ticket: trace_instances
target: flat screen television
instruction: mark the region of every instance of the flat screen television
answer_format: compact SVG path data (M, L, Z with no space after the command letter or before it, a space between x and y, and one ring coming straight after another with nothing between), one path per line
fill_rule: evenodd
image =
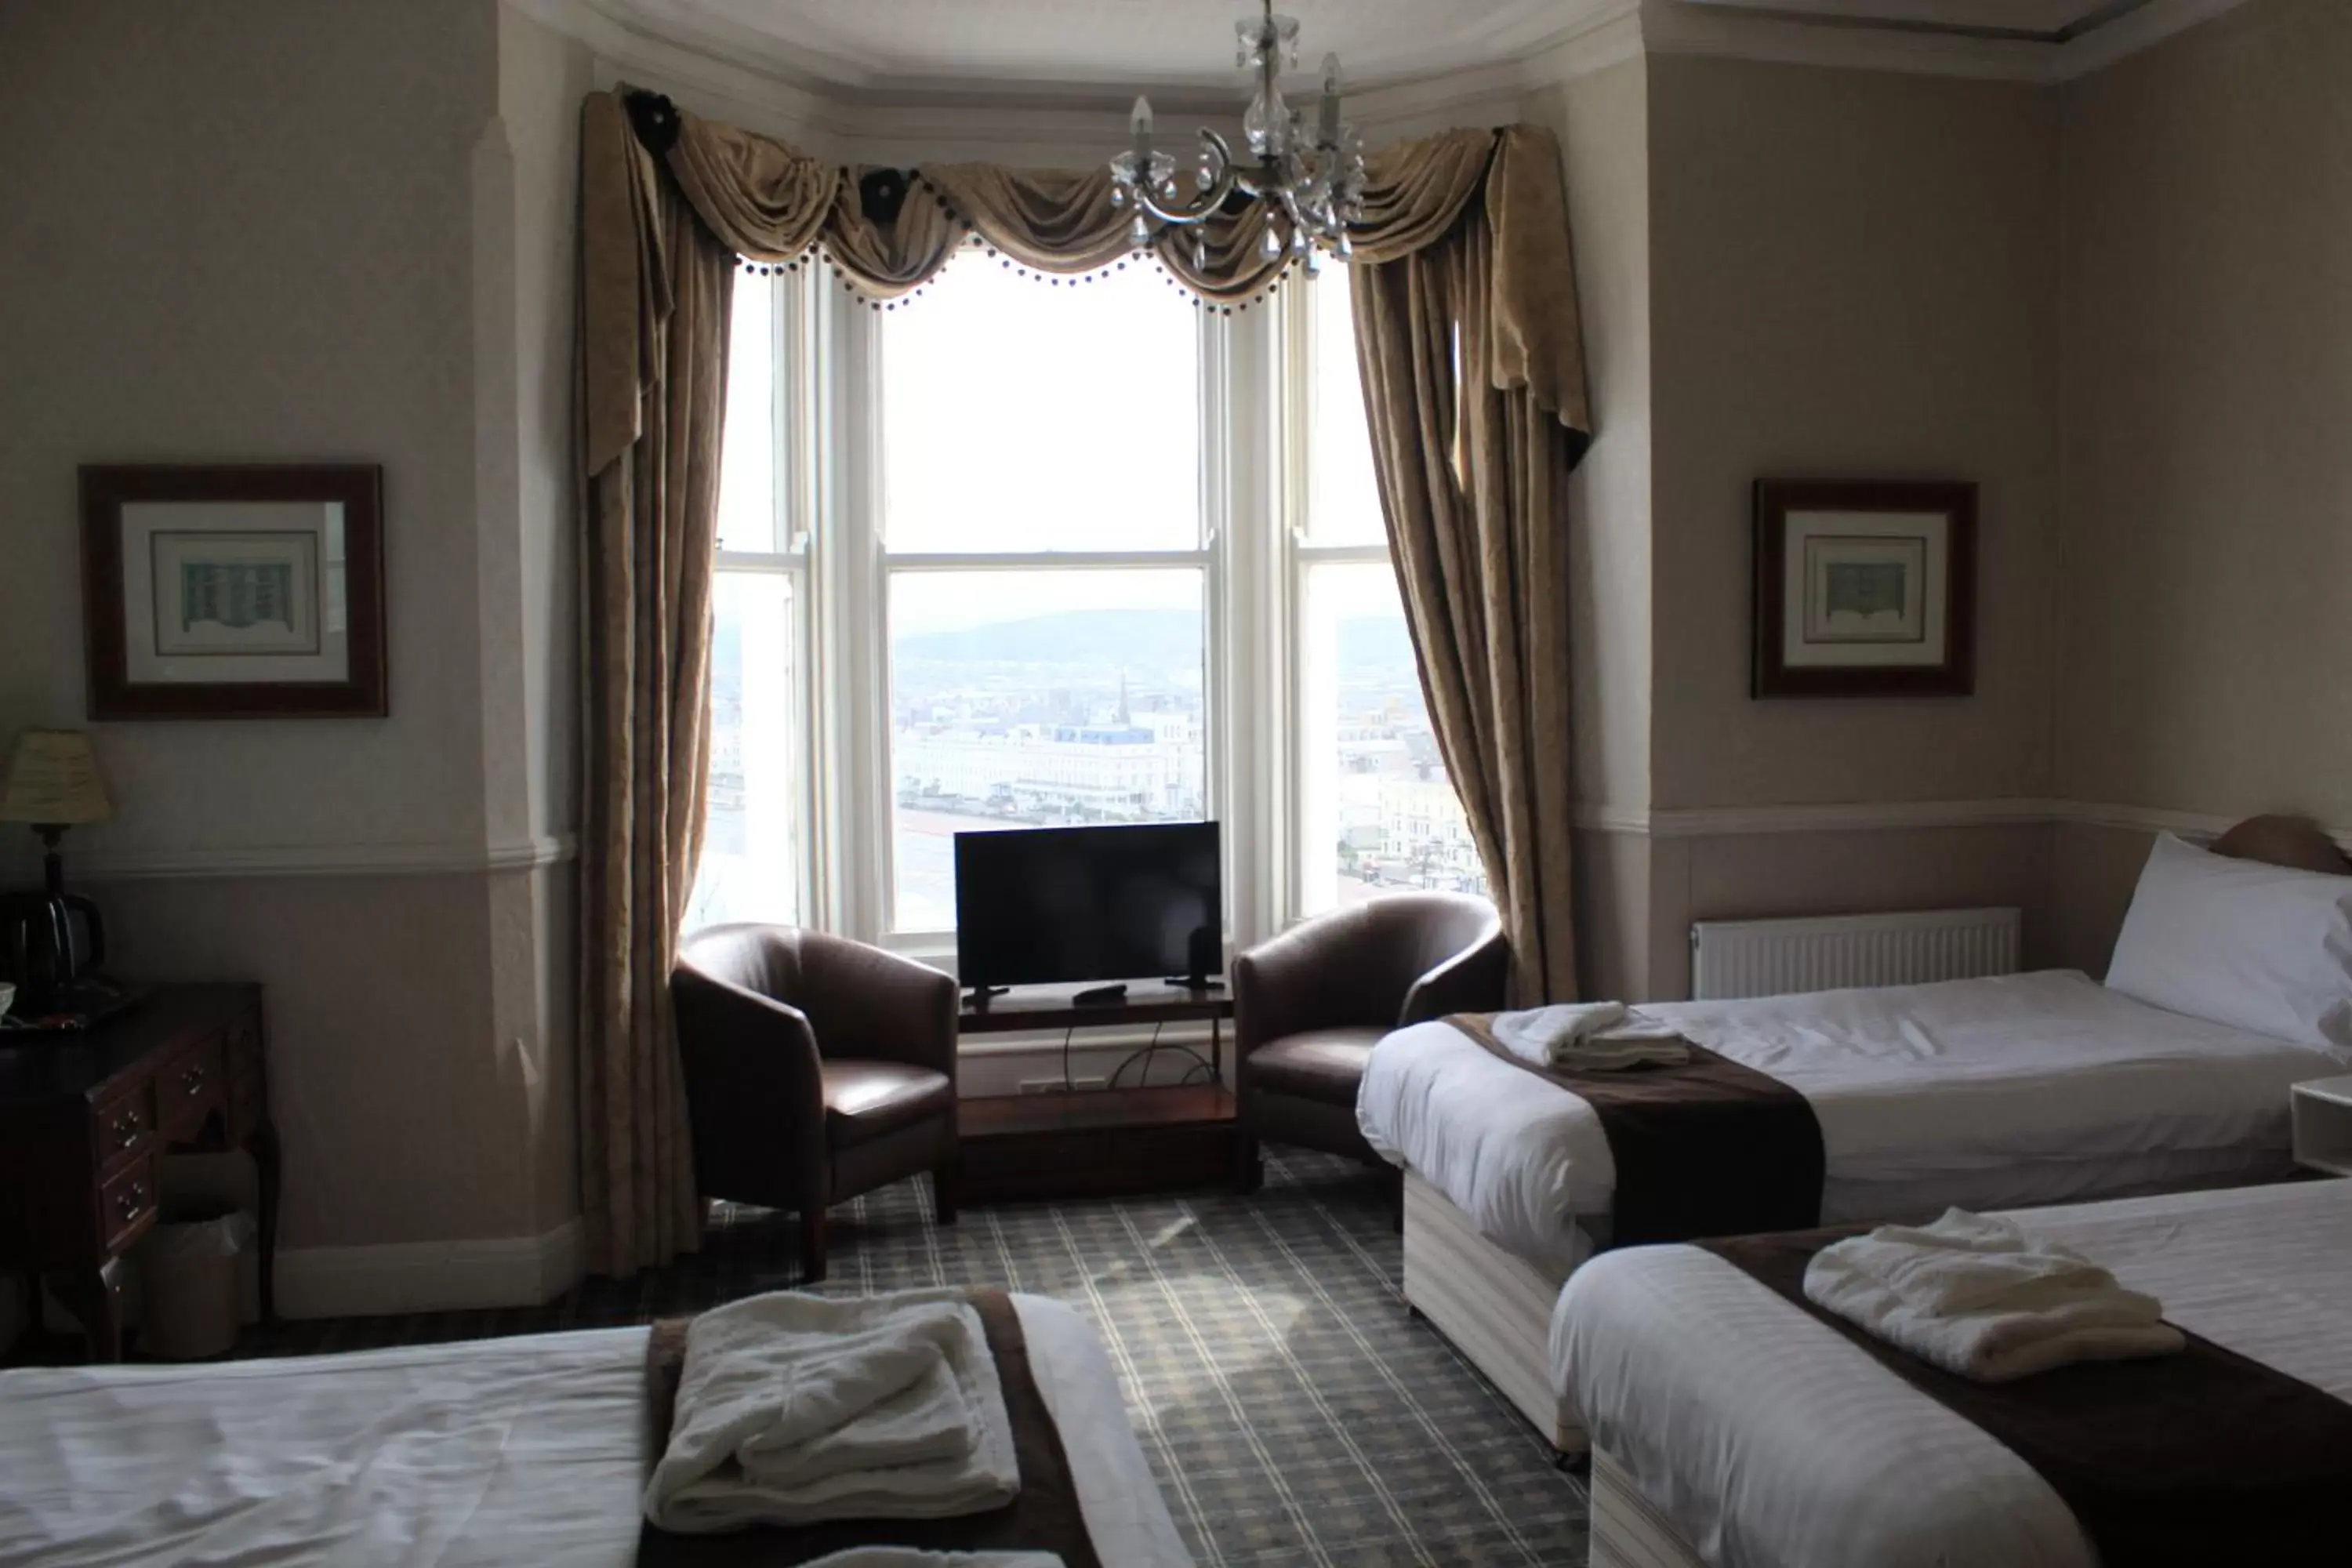
M1168 977L1201 982L1222 973L1221 850L1218 824L1208 822L967 832L954 835L958 961L961 984L970 988Z

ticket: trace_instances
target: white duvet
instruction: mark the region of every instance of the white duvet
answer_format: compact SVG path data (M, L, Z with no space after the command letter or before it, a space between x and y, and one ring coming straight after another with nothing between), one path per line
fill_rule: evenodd
M1823 1222L1929 1215L1949 1205L1985 1210L2267 1178L2289 1168L2288 1086L2352 1068L2352 1054L2278 1040L2155 1008L2107 990L2076 972L2044 972L1985 979L1717 1002L1644 1005L1642 1014L1671 1022L1694 1042L1765 1072L1806 1095L1821 1124L1827 1160ZM1448 1025L1432 1021L1391 1033L1371 1051L1359 1098L1359 1123L1376 1151L1422 1174L1496 1243L1563 1277L1589 1250L1588 1233L1604 1228L1614 1192L1614 1165L1598 1120L1583 1100L1497 1058Z
M352 1563L467 1568L627 1568L634 1562L651 1441L644 1411L645 1329L618 1329L198 1367L95 1367L0 1373L0 1564L60 1568L211 1563L294 1568ZM1087 1526L1105 1563L1174 1568L1191 1564L1129 1422L1108 1358L1094 1331L1070 1308L1038 1297L1014 1296L1040 1392L1063 1436Z
M1555 1310L1549 1345L1555 1376L1594 1438L1706 1562L1726 1568L2096 1568L2096 1555L2064 1503L2017 1455L1731 1264L1691 1247L1650 1247L1616 1251L1577 1271ZM2034 1235L2075 1249L2162 1302L2167 1321L2336 1397L2352 1398L2352 1182L2332 1180L2079 1205L2016 1215ZM2242 1562L2263 1561L2252 1539Z

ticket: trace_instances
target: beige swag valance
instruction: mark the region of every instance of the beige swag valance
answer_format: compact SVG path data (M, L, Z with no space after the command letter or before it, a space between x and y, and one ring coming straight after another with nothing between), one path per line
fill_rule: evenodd
M943 163L900 174L823 163L770 138L699 119L649 93L591 94L583 116L583 360L586 472L599 473L635 440L671 304L671 259L667 254L654 182L669 178L715 238L751 263L795 263L817 249L856 288L875 300L898 300L931 279L971 234L1021 267L1062 276L1092 272L1132 257L1131 214L1112 205L1108 164L1074 172ZM1451 233L1475 200L1493 236L1487 283L1496 390L1528 390L1537 407L1556 416L1580 451L1590 429L1578 307L1558 148L1547 131L1516 124L1497 131L1461 129L1374 153L1363 220L1350 228L1358 259L1381 263L1420 252ZM1151 258L1204 300L1225 304L1264 293L1288 262L1262 256L1264 209L1256 205L1204 226L1205 255L1196 263L1192 235L1162 231Z

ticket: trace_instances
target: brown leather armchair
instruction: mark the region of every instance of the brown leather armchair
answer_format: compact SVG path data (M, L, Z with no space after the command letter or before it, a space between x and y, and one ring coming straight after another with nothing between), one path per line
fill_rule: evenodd
M861 943L814 931L754 924L707 927L683 942L671 985L699 1194L798 1212L805 1279L824 1279L827 1205L925 1171L933 1173L935 1217L943 1225L955 1219L957 986L944 973Z
M1369 1051L1382 1036L1397 1027L1457 1012L1494 1011L1503 1007L1511 953L1496 911L1483 898L1434 892L1388 895L1317 917L1238 957L1234 969L1243 1184L1254 1188L1261 1178L1259 1142L1265 1138L1380 1163L1357 1126L1356 1100Z

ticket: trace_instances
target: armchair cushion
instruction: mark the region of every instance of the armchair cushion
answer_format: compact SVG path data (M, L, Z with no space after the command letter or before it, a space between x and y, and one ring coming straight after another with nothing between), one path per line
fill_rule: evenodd
M1243 1059L1242 1069L1251 1089L1353 1108L1370 1048L1388 1032L1379 1026L1341 1026L1301 1032L1263 1044Z
M953 1110L955 1103L954 1081L942 1073L883 1060L827 1058L821 1065L825 1125L828 1138L838 1147L860 1142Z

